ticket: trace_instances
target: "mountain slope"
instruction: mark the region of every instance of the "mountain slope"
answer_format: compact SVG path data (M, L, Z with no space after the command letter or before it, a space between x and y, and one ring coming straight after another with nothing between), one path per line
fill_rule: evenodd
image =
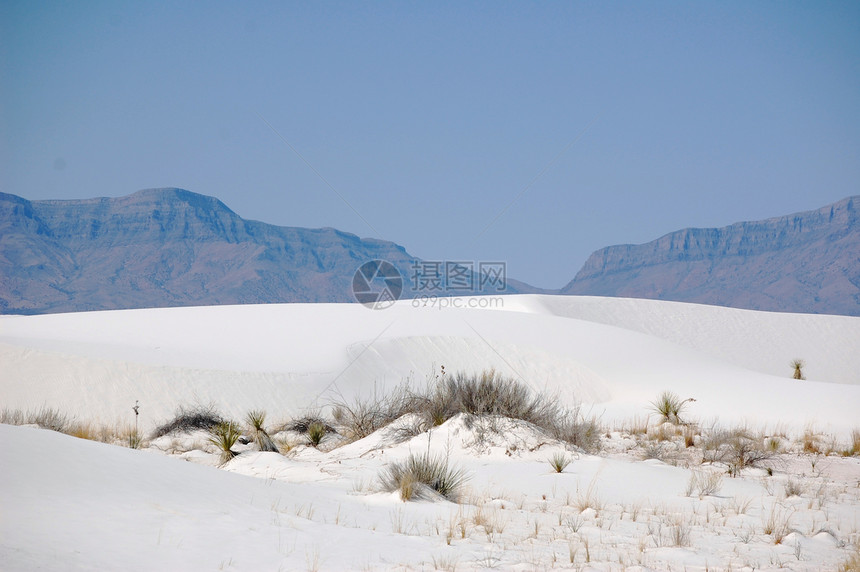
M679 230L646 244L611 246L594 252L573 280L562 289L560 293L659 299L701 303L773 311L860 315L860 219L857 212L860 196L854 196L817 210L753 222L743 222L720 228Z
M149 189L125 197L64 201L29 201L13 195L0 194L0 311L11 313L33 313L196 305L290 302L353 302L351 288L354 271L366 261L381 259L393 263L408 283L413 258L401 246L383 240L365 239L329 228L311 229L277 226L243 219L216 199L179 189ZM526 287L519 289L510 284L511 292L534 291Z

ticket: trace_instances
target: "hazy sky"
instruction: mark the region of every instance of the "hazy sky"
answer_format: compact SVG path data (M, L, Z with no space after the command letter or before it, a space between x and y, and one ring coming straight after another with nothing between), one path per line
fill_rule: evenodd
M554 289L571 279L592 250L612 244L645 242L682 227L723 225L815 208L860 192L860 2L640 2L476 3L40 2L0 2L0 190L33 199L119 196L149 187L174 186L218 197L241 216L281 225L334 228L395 241L417 256L435 260L505 260L509 276Z

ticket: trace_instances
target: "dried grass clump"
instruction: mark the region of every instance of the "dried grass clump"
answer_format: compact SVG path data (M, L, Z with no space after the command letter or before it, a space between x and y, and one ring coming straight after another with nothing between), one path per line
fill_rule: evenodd
M687 485L686 495L691 496L697 492L700 499L706 496L710 496L714 495L720 491L722 484L722 475L713 471L700 471L694 470L692 473Z
M188 408L180 406L173 419L157 427L152 434L153 439L166 435L176 433L187 433L199 430L210 431L215 427L225 422L225 418L215 409L214 405L205 406L200 405Z
M790 524L793 513L778 504L774 504L771 508L770 512L762 515L762 527L763 533L772 537L774 544L780 544L791 531Z
M26 424L26 413L19 409L10 409L4 407L0 412L0 424L17 425L22 425Z
M351 440L359 440L388 425L404 415L415 412L420 408L416 397L405 384L396 388L390 393L382 397L376 396L369 398L358 397L351 402L340 400L333 403L333 419L342 429L346 437Z
M843 563L841 563L838 569L839 572L860 572L860 543L855 548L854 553L849 556Z
M426 453L422 455L411 455L403 461L396 461L387 466L382 472L379 478L383 490L390 492L399 491L402 500L406 501L431 496L430 491L456 503L459 498L462 487L469 478L463 469L451 466L447 458L435 456Z
M802 449L804 453L813 454L819 454L823 452L822 438L814 432L811 428L805 430L801 440L802 444Z
M596 416L587 417L581 413L579 406L571 410L561 411L559 417L543 428L552 436L562 441L578 447L586 452L595 453L599 451L602 445L601 438L602 428Z
M860 455L860 429L853 429L851 435L850 441L847 448L842 450L842 456L851 456Z

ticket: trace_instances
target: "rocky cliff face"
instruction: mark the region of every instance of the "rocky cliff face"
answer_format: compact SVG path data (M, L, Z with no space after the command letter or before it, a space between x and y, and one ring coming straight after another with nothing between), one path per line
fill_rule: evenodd
M351 289L354 272L362 263L379 258L395 265L408 283L413 258L400 246L390 242L359 237L332 229L311 229L275 226L243 219L216 199L179 189L155 189L141 191L125 197L66 201L30 201L0 192L0 311L7 313L33 313L193 305L289 302L355 302ZM529 291L528 286L511 283L509 292Z
M562 293L661 299L776 311L860 315L860 221L858 217L859 195L816 210L754 222L737 223L724 228L679 230L646 244L612 246L594 252L573 280L562 289Z

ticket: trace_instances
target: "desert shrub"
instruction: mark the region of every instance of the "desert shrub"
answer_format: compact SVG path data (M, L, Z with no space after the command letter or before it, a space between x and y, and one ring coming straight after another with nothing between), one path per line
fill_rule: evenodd
M568 455L562 452L558 452L553 455L549 460L549 464L556 473L562 473L567 466L572 462Z
M269 452L279 452L278 448L270 436L265 430L264 425L266 414L263 410L252 410L247 413L246 420L253 434L255 443L260 451Z
M395 461L384 468L379 478L383 490L390 492L398 491L403 501L426 497L428 491L433 491L447 499L456 502L459 498L460 492L468 477L464 470L451 466L447 458L435 456L426 453L422 455L411 455L403 461Z
M210 428L210 434L209 441L221 450L221 464L225 464L238 454L231 450L240 436L237 425L229 421L224 421Z
M744 468L758 466L764 461L775 457L775 452L765 446L748 431L744 429L736 429L732 430L713 430L703 441L703 460L712 463L718 462L726 464L730 475L737 476Z
M688 483L686 492L687 496L691 496L697 492L700 497L714 495L720 491L722 484L722 475L716 472L710 471L694 471L691 474L690 479Z
M438 400L448 405L447 419L459 413L475 415L493 415L523 420L545 428L555 423L560 416L560 409L556 402L540 394L535 395L526 385L514 379L504 377L492 369L475 376L461 373L443 378L438 385Z
M20 410L12 410L4 408L0 414L0 423L15 425L33 424L45 429L66 433L74 429L72 418L56 409L44 406L37 410L29 410L25 412Z
M658 414L662 422L668 422L677 425L683 424L684 422L681 416L682 412L686 409L687 404L695 400L691 398L682 400L674 393L670 391L663 391L651 405L652 411Z
M571 410L560 410L558 417L548 419L548 423L543 428L553 437L580 448L585 451L593 453L599 451L601 444L601 437L602 429L597 418L593 416L587 417L581 413L580 409L576 407Z
M197 406L190 408L180 407L177 411L173 419L157 427L152 434L153 439L169 434L176 433L185 433L200 430L210 431L215 427L225 422L224 417L217 411L213 405L207 406Z
M524 384L512 378L505 378L492 369L477 375L458 374L442 378L423 402L432 406L421 411L426 415L428 410L432 412L432 423L436 424L457 414L465 414L473 416L485 416L504 417L522 420L532 424L552 437L589 451L599 449L601 429L596 418L584 416L578 407L568 410L561 407L558 402L542 394L535 394Z
M658 460L665 463L670 457L670 452L663 442L649 442L642 448L642 460Z
M288 422L282 426L281 431L292 431L300 433L307 433L312 425L321 425L325 428L326 432L335 432L335 429L327 423L325 419L320 414L314 413Z
M26 419L25 413L19 409L15 409L3 408L0 412L0 423L12 425L22 425L26 423L25 419Z
M562 408L555 399L531 391L528 386L514 379L505 377L494 370L488 370L476 375L463 373L438 375L422 390L414 390L405 383L386 396L369 399L357 399L350 403L342 400L332 404L334 421L350 439L361 439L407 414L414 414L419 418L409 430L424 430L441 424L458 414L464 414L469 417L504 417L522 420L532 424L552 437L574 445L588 451L599 449L601 429L595 417L587 418L576 408L569 410Z
M347 437L352 440L360 439L388 425L404 415L416 412L421 408L419 404L421 397L411 391L405 383L395 389L390 393L381 397L377 396L366 398L358 397L351 402L340 400L333 402L333 420L340 426Z

